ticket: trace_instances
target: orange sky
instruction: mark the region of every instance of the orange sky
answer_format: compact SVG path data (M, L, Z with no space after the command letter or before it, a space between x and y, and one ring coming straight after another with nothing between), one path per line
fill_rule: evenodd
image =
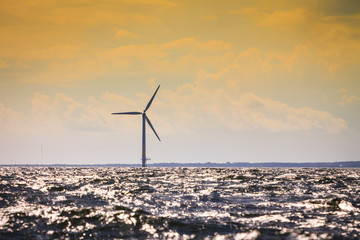
M149 115L163 142L158 144L149 131L149 150L154 162L181 162L274 161L328 161L359 160L360 154L357 144L360 140L360 3L354 0L264 1L175 1L155 0L119 1L111 0L98 2L86 0L72 1L0 1L0 163L39 163L39 145L44 144L46 154L45 163L138 163L140 156L140 118L114 117L108 113L123 111L138 111L143 109L157 85L162 84Z

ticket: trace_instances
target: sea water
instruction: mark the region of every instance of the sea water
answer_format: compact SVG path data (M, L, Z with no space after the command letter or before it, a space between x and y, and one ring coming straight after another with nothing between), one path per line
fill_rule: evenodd
M360 169L350 169L258 168L254 169L240 168L78 168L30 167L26 168L4 167L0 169L0 239L360 239Z

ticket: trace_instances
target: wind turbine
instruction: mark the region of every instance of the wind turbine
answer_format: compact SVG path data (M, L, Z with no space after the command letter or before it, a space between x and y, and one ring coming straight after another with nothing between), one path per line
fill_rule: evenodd
M157 92L160 87L160 85L159 85L156 90L143 112L129 112L111 113L114 115L142 115L142 160L142 167L146 167L146 161L151 159L147 159L146 156L146 125L145 121L146 121L155 134L159 141L161 141L159 137L149 119L146 115L146 112L149 108Z

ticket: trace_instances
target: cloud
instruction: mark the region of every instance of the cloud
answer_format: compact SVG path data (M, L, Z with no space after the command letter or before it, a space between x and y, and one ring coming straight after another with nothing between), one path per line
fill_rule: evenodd
M342 119L332 116L329 112L316 110L309 107L295 108L288 104L266 97L261 97L256 91L261 87L268 87L275 90L286 82L299 92L305 80L302 73L322 69L329 69L330 65L321 61L326 55L319 57L317 47L312 44L299 44L290 53L264 52L256 48L249 48L236 55L231 52L231 44L221 41L199 41L194 38L182 38L176 40L159 44L130 45L97 52L93 59L80 56L69 61L60 61L49 64L47 71L27 76L29 81L48 83L94 79L98 76L124 74L146 75L150 86L154 86L158 79L154 77L155 73L180 75L185 72L188 78L194 78L192 82L177 84L177 90L162 90L157 99L158 103L153 109L152 114L155 122L159 122L165 132L188 132L220 126L235 131L251 131L255 130L272 132L295 131L309 131L318 130L328 132L340 132L347 129L347 123ZM56 128L61 128L73 131L109 131L109 129L129 130L122 126L134 124L132 118L121 119L109 118L110 112L142 108L151 96L140 94L140 99L135 101L107 92L99 99L93 99L86 103L81 103L63 94L58 94L52 99L48 96L36 93L32 100L32 111L28 122L39 127L56 124ZM77 48L69 47L68 59L72 56L71 52L82 51ZM291 79L284 79L284 76L291 76ZM125 125L119 126L120 122Z
M258 85L276 87L282 84L282 80L277 79L278 74L290 73L294 79L297 70L300 77L297 84L301 86L301 74L306 68L314 65L318 60L311 55L312 51L303 46L297 46L291 54L264 53L255 48L248 49L233 58L233 62L227 61L216 73L210 73L205 70L199 70L193 83L180 84L176 90L162 89L157 99L157 104L153 108L152 114L155 122L159 122L165 132L192 132L198 129L211 128L220 126L235 131L251 131L255 130L271 132L304 131L322 131L332 133L337 133L347 129L347 124L345 120L332 116L329 112L316 110L309 107L296 108L282 102L274 100L268 97L261 97L248 89L257 89ZM140 99L135 101L109 93L104 93L101 99L93 99L92 104L81 104L63 95L57 95L52 102L47 96L34 95L33 111L49 111L46 109L58 109L60 101L66 106L66 110L56 111L62 113L66 120L61 122L65 127L76 129L86 125L83 129L117 129L114 119L103 118L96 113L102 112L104 116L111 112L141 109L151 96L140 94ZM185 51L195 45L204 52L210 49L212 45L218 46L220 53L227 48L220 42L208 42L202 43L192 39L181 39L168 43L159 45L129 46L110 50L104 58L109 59L114 59L114 66L127 68L135 63L127 62L123 56L131 57L132 61L139 61L145 64L156 60L159 65L164 64L163 60L175 49ZM169 63L164 60L168 67L180 66L180 60ZM156 78L148 78L148 84L155 87ZM126 124L130 124L130 118L118 120ZM154 71L149 65L143 68ZM312 59L313 62L307 61L303 59ZM137 66L133 69L142 69ZM299 90L296 84L294 88Z
M303 131L307 132L320 131L331 133L338 133L347 129L347 124L345 120L332 116L329 112L316 110L309 108L296 108L272 99L258 96L252 93L240 93L233 95L222 88L214 89L195 84L185 84L174 90L170 90L162 88L157 97L156 104L152 105L149 115L154 125L162 134L179 133L183 132L188 133L216 128L234 131L250 131L283 132ZM141 110L150 98L152 94L139 94L136 101L106 91L100 98L89 98L87 102L79 102L64 94L58 93L52 98L44 94L35 93L31 100L31 111L27 113L17 112L0 104L1 127L0 131L26 132L35 134L46 133L59 133L64 131L93 133L113 131L129 134L136 132L142 119L131 116L121 117L110 115L111 112L132 111ZM155 80L149 80L150 84Z
M32 71L27 74L23 74L23 80L27 82L33 82L47 84L51 84L65 82L92 80L100 76L103 77L107 75L132 75L140 76L144 74L178 74L190 76L195 74L198 69L217 69L227 64L235 55L229 52L230 44L222 41L212 41L200 42L193 38L182 38L177 40L159 44L155 44L133 45L121 46L108 50L94 50L89 52L87 48L63 47L52 48L52 50L46 51L35 52L28 56L34 56L35 59L47 59L53 57L52 61L47 61L43 68L38 71Z
M213 15L208 15L204 16L201 16L200 19L209 21L213 21L217 20L217 16Z
M133 45L121 46L118 47L105 52L104 51L103 58L112 61L118 59L122 59L119 61L126 61L127 58L130 61L134 60L143 61L144 66L150 65L152 70L153 65L151 65L152 62L161 63L161 61L165 62L169 61L176 62L180 62L183 57L193 56L199 59L205 55L206 57L217 56L225 53L230 50L231 45L223 41L208 41L202 42L197 40L193 38L182 38L176 40L160 44Z
M170 7L174 7L178 6L178 4L172 1L160 0L123 0L122 2L126 3L130 5L142 5L147 6L164 7L168 8Z
M357 102L360 102L360 97L359 97L355 95L350 96L346 95L343 95L341 99L338 103L338 105L342 107L347 106L353 104Z
M245 7L247 8L236 9L228 10L228 13L231 14L249 15L257 14L258 12L258 11L257 7Z
M198 69L217 69L227 64L234 58L234 54L230 52L231 44L221 41L214 41L214 40L202 42L192 38L182 38L173 41L156 44L146 44L119 46L112 49L90 49L86 44L78 45L54 45L47 47L37 48L33 48L23 51L2 53L15 60L14 63L19 71L18 78L23 81L27 82L47 84L57 84L65 82L71 82L88 80L92 80L109 75L122 76L140 76L147 74L146 78L153 77L148 74L178 74L190 76L195 74ZM122 30L121 34L132 34ZM7 66L4 61L3 67Z
M173 114L172 118L176 122L175 126L182 126L183 131L193 131L197 129L221 126L236 131L249 131L256 130L272 132L303 131L322 131L332 133L337 133L347 129L347 124L345 120L332 116L329 112L316 110L309 107L298 108L292 107L285 103L265 97L261 97L244 89L257 89L258 85L274 87L282 85L282 80L276 78L277 74L291 71L292 78L296 77L294 69L298 68L299 80L295 87L299 91L297 85L301 86L301 75L305 67L313 65L311 61L299 68L298 64L299 58L306 57L312 51L306 51L302 48L295 49L293 54L283 55L278 55L271 53L264 54L257 49L253 48L239 54L234 62L222 68L217 73L209 73L203 70L198 72L197 77L193 84L184 84L175 91L168 91L161 94L163 101L169 105L163 104L164 112ZM190 129L184 126L193 126ZM171 109L177 109L176 113Z
M284 29L289 30L293 28L300 27L301 27L305 24L308 24L309 18L308 12L303 9L298 8L300 9L278 10L270 13L260 20L257 23L263 26L270 26Z
M16 130L20 132L22 128L22 125L25 119L25 117L23 113L15 111L12 109L5 106L4 105L4 104L0 102L0 135L6 132L10 132Z
M248 130L245 128L254 129L263 129L270 132L305 131L313 131L320 130L331 133L337 133L347 129L347 123L342 119L333 117L329 112L316 110L308 108L297 108L291 107L284 103L267 98L263 98L250 93L242 94L239 99L235 100L232 105L226 105L232 109L238 109L232 111L234 119L237 119L238 124L233 124L232 128L237 129Z
M161 101L166 102L167 105L161 104L165 110L160 111L172 115L164 120L173 122L173 126L186 131L191 132L203 129L216 128L223 128L234 131L251 131L282 132L303 131L307 132L318 131L322 131L330 133L338 133L347 129L347 125L346 121L340 118L333 117L329 112L316 110L309 108L294 108L284 103L267 98L257 96L252 93L245 93L235 96L231 96L223 90L217 90L203 89L190 85L184 85L175 92L171 92L162 93ZM164 124L162 120L158 119L162 125Z
M354 15L358 14L360 10L360 6L359 1L355 0L330 0L328 1L318 1L317 4L317 9L320 11L325 11L323 12L327 15L338 16L345 16Z
M80 102L75 100L67 95L62 93L58 93L52 98L47 95L39 93L35 93L31 100L31 112L22 114L27 116L21 125L28 127L28 131L35 132L60 132L64 131L93 133L113 131L120 131L125 133L134 132L137 126L134 122L134 118L120 118L111 114L112 112L141 110L139 106L143 107L142 99L135 101L129 99L121 96L106 92L99 98L90 98L85 102Z
M136 34L125 29L121 29L117 30L117 31L115 35L116 38L136 38L140 37Z
M241 8L228 11L229 14L238 14L244 16L254 25L253 28L271 33L269 36L269 41L276 39L276 42L284 44L286 46L291 43L293 48L297 46L303 46L311 51L310 61L314 57L320 65L325 66L330 74L334 75L340 70L349 65L354 66L360 61L359 26L355 24L359 16L358 8L359 4L355 4L351 1L344 2L335 0L333 1L322 1L314 5L308 1L301 4L293 3L291 4L275 3L271 6L263 3L259 3L254 6ZM269 43L266 47L273 45Z
M8 68L9 66L9 64L5 61L1 59L0 60L0 69L4 68Z
M89 100L89 103L81 103L76 101L72 98L64 94L59 93L53 98L47 95L38 93L35 92L30 102L31 104L31 109L27 112L18 112L6 107L0 103L1 125L0 132L28 133L37 135L40 134L59 134L64 131L87 132L100 132L109 131L111 124L107 123L109 112L104 110L104 105L99 106Z
M1 11L6 14L27 19L30 21L35 21L43 23L50 23L60 25L86 25L90 28L97 25L106 23L113 24L122 24L131 21L146 23L151 22L155 19L151 15L138 11L134 11L133 5L137 5L140 10L142 5L144 6L144 10L149 7L157 8L162 7L168 8L175 5L170 2L164 1L125 1L115 2L111 0L99 2L88 1L86 0L79 3L74 3L70 1L63 1L60 3L57 1L46 1L38 0L31 3L21 0L14 3L1 2ZM44 14L45 11L48 14Z

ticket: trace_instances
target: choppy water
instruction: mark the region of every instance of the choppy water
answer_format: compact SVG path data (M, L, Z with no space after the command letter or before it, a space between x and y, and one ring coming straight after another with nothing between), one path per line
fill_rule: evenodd
M121 239L360 239L360 169L266 169L222 168L50 168L0 168L0 239L112 239L116 238Z

